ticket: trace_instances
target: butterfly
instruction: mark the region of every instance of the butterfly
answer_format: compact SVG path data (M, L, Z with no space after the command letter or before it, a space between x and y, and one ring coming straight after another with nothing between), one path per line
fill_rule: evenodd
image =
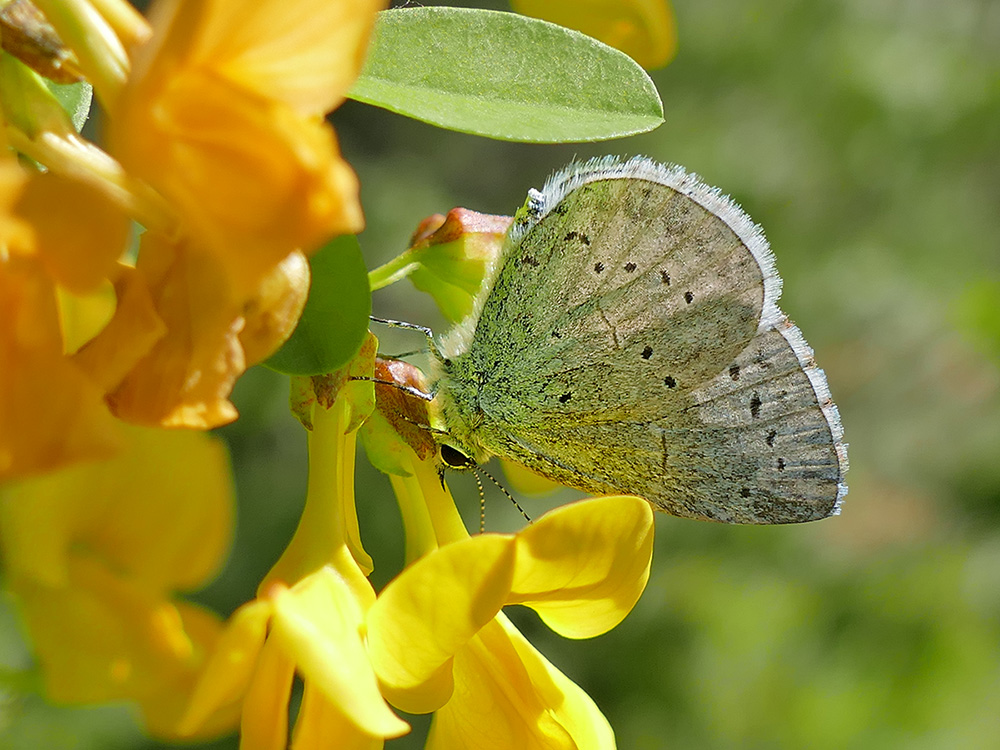
M433 391L444 461L457 467L499 455L551 479L590 493L640 495L658 509L677 516L744 524L774 524L810 521L837 514L846 491L847 450L838 411L804 336L776 306L782 285L762 231L735 203L682 169L639 157L624 161L609 157L571 164L551 177L541 191L531 190L508 231L502 251L486 278L472 314L431 347Z

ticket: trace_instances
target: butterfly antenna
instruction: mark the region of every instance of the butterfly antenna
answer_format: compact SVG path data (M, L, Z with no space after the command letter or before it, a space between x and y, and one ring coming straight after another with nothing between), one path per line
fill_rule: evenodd
M433 333L431 329L427 327L407 322L381 318L374 316L368 316L371 321L383 324L388 326L418 331L424 334L429 340L433 340Z
M480 500L480 526L479 530L481 534L485 532L485 494L483 485L479 476L479 473L474 468L473 475L477 484Z
M481 470L501 491L510 501L529 524L532 520L515 499L491 473L481 466L476 466L476 469ZM482 487L480 484L480 488L482 492Z
M428 402L434 400L434 393L426 393L415 387L402 384L395 381L383 380L365 376L351 376L349 380L356 381L364 381L393 387Z

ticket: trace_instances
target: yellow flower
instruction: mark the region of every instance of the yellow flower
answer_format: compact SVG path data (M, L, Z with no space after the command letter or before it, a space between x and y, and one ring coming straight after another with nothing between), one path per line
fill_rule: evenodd
M650 69L664 66L672 59L676 51L676 28L672 10L668 0L543 0L511 0L511 5L518 13L547 20L582 32L626 53L644 67Z
M331 236L359 231L363 225L356 177L340 156L333 131L321 117L339 104L360 68L377 11L385 4L380 0L265 0L261 2L160 0L151 11L154 38L134 51L132 75L110 115L110 149L130 173L148 182L166 198L177 213L183 231L194 235L195 245L215 255L240 294L256 287L263 275L295 249L310 253Z
M49 699L74 704L118 700L137 701L151 733L170 738L205 656L222 629L217 616L178 598L174 592L198 588L214 576L228 549L233 526L232 490L225 449L206 434L129 429L125 448L112 460L88 463L8 486L0 497L0 541L8 584L16 598L40 664ZM205 736L230 729L235 716L220 714L202 730Z
M365 616L376 596L366 576L372 565L360 544L353 490L356 427L371 407L371 383L347 383L343 373L313 380L308 411L310 470L306 506L292 542L258 589L258 598L235 612L199 683L179 730L191 734L218 712L234 707L241 710L241 749L279 750L287 746L288 701L295 671L303 677L304 694L291 741L294 748L380 748L384 738L402 735L410 729L385 703L367 655L364 637ZM370 373L375 344L371 339L353 368Z
M606 720L586 694L535 651L499 610L506 604L523 604L536 610L545 623L565 637L588 638L612 629L630 610L646 585L652 550L653 515L647 502L637 497L607 497L591 499L557 509L516 534L485 534L469 537L432 463L412 460L410 477L391 477L407 524L408 557L415 558L411 545L427 551L383 590L368 615L368 647L384 693L398 708L415 713L436 712L427 748L612 748L614 737Z

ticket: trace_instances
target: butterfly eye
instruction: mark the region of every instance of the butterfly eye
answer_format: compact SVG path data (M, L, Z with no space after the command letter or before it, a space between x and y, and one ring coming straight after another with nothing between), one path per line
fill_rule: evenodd
M445 465L451 468L469 468L476 465L471 458L452 446L443 443L440 448L441 458Z

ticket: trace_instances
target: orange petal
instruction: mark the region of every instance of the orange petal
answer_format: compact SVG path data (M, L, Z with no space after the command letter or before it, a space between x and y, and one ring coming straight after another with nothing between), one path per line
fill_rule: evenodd
M100 389L63 355L54 287L31 259L11 258L0 262L0 358L4 365L0 368L0 479L29 476L78 461L110 457L119 445L119 426L105 407Z
M234 83L265 96L282 100L302 114L325 114L341 103L346 92L360 71L377 12L389 4L384 0L302 0L290 3L285 0L260 0L250 4L236 0L218 0L208 4L198 26L197 41L192 45L190 63L215 69Z
M186 230L198 237L200 243L217 255L241 295L254 291L263 275L295 249L310 253L331 236L356 232L363 227L356 176L341 157L332 128L318 118L302 117L282 103L233 86L223 79L201 70L181 71L161 88L141 82L123 100L110 137L114 153L130 171L149 182L174 205Z
M243 313L246 323L239 335L248 366L264 360L276 351L288 338L294 330L304 307L310 287L310 271L308 261L301 252L296 251L291 253L268 273L263 278L255 293L244 305Z
M31 175L14 209L14 213L30 225L34 233L34 248L52 277L72 291L82 293L95 289L101 281L112 273L116 261L125 250L129 236L130 220L105 196L84 183L50 173Z
M114 287L117 300L113 316L106 326L73 356L73 361L106 391L113 390L136 364L167 331L166 325L157 313L145 278L132 267L122 265L118 267Z
M245 369L245 359L237 336L243 324L242 305L231 297L228 283L214 258L184 243L175 245L159 236L146 233L137 269L146 277L158 313L168 330L108 396L108 402L119 417L138 424L206 429L230 422L239 416L228 398L235 380Z

